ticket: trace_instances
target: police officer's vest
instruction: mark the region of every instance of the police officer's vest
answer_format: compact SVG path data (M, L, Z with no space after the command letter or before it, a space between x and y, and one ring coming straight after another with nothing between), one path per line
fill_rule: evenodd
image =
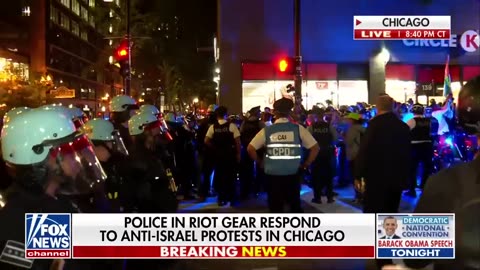
M212 139L212 143L214 147L214 151L217 158L221 159L226 158L235 158L235 142L233 133L230 130L230 121L220 125L217 121L213 126L214 131Z
M271 175L293 175L297 173L301 162L301 141L299 131L299 126L293 123L288 122L286 123L277 123L265 128L266 144L266 153L264 163L264 169L266 174Z
M431 120L428 118L423 118L415 117L417 118L412 118L414 119L416 123L415 127L411 130L412 143L432 142L431 141Z
M311 126L312 130L312 136L314 137L318 144L321 150L324 149L331 147L333 144L333 137L332 133L330 129L330 124L325 122L319 122L315 123Z

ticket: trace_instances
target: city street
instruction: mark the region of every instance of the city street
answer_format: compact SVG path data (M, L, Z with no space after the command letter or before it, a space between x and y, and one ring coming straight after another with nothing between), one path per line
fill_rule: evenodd
M373 260L285 260L260 259L256 260L185 260L180 263L179 269L200 270L375 270ZM181 203L181 212L186 213L268 213L265 197L263 196L258 199L252 199L241 204L237 207L232 208L228 206L220 207L216 204L215 198L209 198L205 203L185 202ZM302 191L302 197L303 207L306 213L360 213L361 211L358 205L351 204L354 195L352 189L337 189L336 191L339 195L336 202L332 204L314 204L310 202L312 197L312 192L307 186L303 186ZM415 201L404 196L400 207L402 212L412 212Z

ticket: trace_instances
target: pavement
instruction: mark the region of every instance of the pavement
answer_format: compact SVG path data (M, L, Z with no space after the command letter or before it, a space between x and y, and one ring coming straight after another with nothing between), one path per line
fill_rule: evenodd
M226 259L222 260L209 260L199 259L197 260L187 260L181 261L175 270L183 269L188 270L375 270L374 260L286 260L265 259L251 260ZM185 201L180 204L180 212L187 213L268 213L265 194L262 196L245 201L234 207L226 206L220 207L217 205L216 198L208 198L207 201L200 203L193 201ZM302 186L301 195L304 210L308 213L361 213L361 206L352 202L354 198L354 192L352 187L339 189L334 190L339 194L334 203L327 204L325 197L322 204L316 204L311 202L313 195L311 189L306 186ZM413 199L405 196L403 196L400 208L400 212L412 212L417 199Z

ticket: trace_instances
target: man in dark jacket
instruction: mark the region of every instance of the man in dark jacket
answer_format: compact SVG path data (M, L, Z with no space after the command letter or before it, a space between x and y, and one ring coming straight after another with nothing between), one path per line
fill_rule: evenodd
M356 179L365 178L366 190L364 196L364 213L394 213L398 212L402 191L406 185L410 171L411 147L410 130L407 124L398 118L393 111L394 101L391 97L386 95L378 97L376 106L378 113L370 122L365 134L362 139L355 166L355 173ZM379 268L392 262L388 260L377 260L377 264Z

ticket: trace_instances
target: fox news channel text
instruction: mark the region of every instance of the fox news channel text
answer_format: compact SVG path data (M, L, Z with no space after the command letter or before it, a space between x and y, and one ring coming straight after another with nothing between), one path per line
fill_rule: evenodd
M29 259L40 258L71 258L71 214L31 214L27 213L25 217L25 258Z
M327 214L317 215L303 214L295 215L273 214L72 214L72 258L223 258L297 258L375 258L375 216L371 214Z
M414 39L423 39L446 40L450 39L451 31L451 16L354 16L354 40L391 40Z
M377 258L387 258L396 259L400 258L407 259L422 259L426 258L439 259L451 259L455 258L455 218L454 214L412 214L406 215L394 214L390 215L386 214L379 214L377 217L377 227L378 231L377 244Z

